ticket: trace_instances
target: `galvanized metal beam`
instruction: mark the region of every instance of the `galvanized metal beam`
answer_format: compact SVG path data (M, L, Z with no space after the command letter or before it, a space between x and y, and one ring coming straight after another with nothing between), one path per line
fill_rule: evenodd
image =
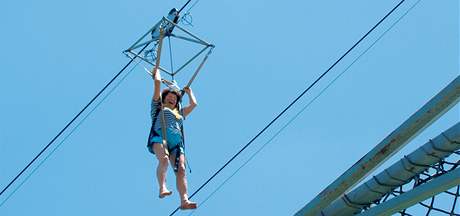
M305 215L306 216L315 216L323 209L359 182L373 170L404 146L413 138L457 103L460 97L460 76L457 76L452 82L415 113L382 141L338 178L306 205L295 214L297 216Z
M447 130L426 143L410 154L406 156L352 191L336 200L330 205L323 209L321 216L350 216L361 212L364 207L368 207L373 201L378 200L398 187L407 183L412 180L415 176L424 171L429 167L439 162L450 155L455 151L460 150L460 121Z
M419 202L423 201L435 195L450 189L460 184L460 168L451 171L413 189L378 205L371 208L363 213L359 214L359 216L373 216L377 215L382 216L391 215L402 210L414 205Z

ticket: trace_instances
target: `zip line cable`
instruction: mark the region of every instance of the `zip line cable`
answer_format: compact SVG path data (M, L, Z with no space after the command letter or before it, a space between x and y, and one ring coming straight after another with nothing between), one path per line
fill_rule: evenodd
M25 178L0 204L0 208L13 196L31 176L40 168L57 149L59 149L62 144L78 129L80 125L82 125L85 120L102 104L127 77L139 64L142 60L139 60L135 65L134 67L130 69L106 95L87 113L83 118L56 146Z
M190 12L191 10L192 9L198 4L200 0L196 0L198 1L195 1L195 3L191 5L189 9L187 10L186 14Z
M178 12L179 15L180 13L191 1L192 0L188 0L181 8ZM192 6L193 7L195 4Z
M397 24L416 6L420 3L421 0L419 0L413 5L402 15L386 30L367 48L358 56L339 74L324 88L299 111L284 125L267 141L254 153L239 167L228 177L208 196L201 202L201 207L217 192L232 178L244 167L260 152L270 143L283 131L294 121L313 103L328 89L345 73L364 55L392 29ZM196 209L187 216L193 215L198 209Z
M14 178L6 187L1 190L0 194L0 198L4 193L22 174L41 156L51 145L57 138L61 136L63 132L67 130L67 129L85 110L104 92L120 75L134 60L136 58L133 58L101 89L84 107L78 114L74 116L72 120L68 122L64 128L41 150ZM138 55L147 47L150 43L148 43L139 51Z
M339 62L359 44L376 28L401 5L406 1L402 0L391 10L376 24L365 34L350 48L337 60L322 74L311 84L298 96L272 120L259 132L242 148L233 156L220 168L208 179L195 191L192 194L189 198L191 198L199 192L205 186L213 179L240 154L250 145L276 121L289 109L301 98L327 74L328 74L330 70L336 66ZM175 214L179 209L179 207L175 207L177 208L168 215L171 216Z

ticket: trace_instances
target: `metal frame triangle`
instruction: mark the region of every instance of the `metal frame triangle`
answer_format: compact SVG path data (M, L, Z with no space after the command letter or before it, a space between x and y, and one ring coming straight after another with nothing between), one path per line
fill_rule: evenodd
M164 28L164 37L173 37L181 40L190 42L204 46L203 48L181 65L180 65L176 71L171 71L165 68L158 65L159 70L163 71L173 77L181 71L193 61L197 58L207 50L209 50L198 67L196 71L199 71L210 54L215 45L209 43L167 18L164 17L150 29L139 39L131 46L123 52L125 55L131 59L139 58L148 64L155 67L156 66L155 55L150 59L144 55L134 52L141 47L146 45L151 46L150 51L155 51L159 41L159 32L160 28ZM173 34L173 29L177 29L184 33L186 36L179 35ZM196 77L196 72L193 76L191 82Z

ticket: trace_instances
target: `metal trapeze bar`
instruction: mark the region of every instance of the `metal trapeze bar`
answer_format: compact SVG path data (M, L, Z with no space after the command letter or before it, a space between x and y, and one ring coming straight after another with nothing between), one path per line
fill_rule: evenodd
M201 39L197 36L185 29L171 21L165 17L163 17L163 21L164 20L168 22L181 30L189 35L195 39L199 41L205 45L210 46L212 46L212 44L208 43L205 41Z
M194 56L185 63L178 69L172 74L175 75L178 73L189 64L200 55L207 49L212 46L208 46L206 47L205 47L201 50Z
M155 64L151 62L147 59L135 53L130 50L126 52L127 56L132 59L135 58L139 58L146 62L152 66L156 67L155 66ZM166 69L162 68L164 67L158 66L158 70L159 69L164 72L170 75L173 75L173 73L172 73ZM149 74L153 76L154 75L150 72L148 72ZM131 54L135 56L134 57L129 55L127 54Z
M171 37L173 37L187 41L193 42L199 44L207 46L209 46L209 44L203 43L201 41L192 39L190 38L185 37L173 34L171 34Z
M134 46L129 48L130 49L128 49L123 52L127 52L138 48L143 46L143 45L151 43L158 40L154 39L151 39L147 41Z
M162 22L163 21L160 21L156 24L148 31L139 39L129 48L125 50L125 52L129 50L133 50L135 48L132 48L138 44L138 43L154 30L160 26Z
M188 65L205 51L208 47L214 48L215 46L201 39L197 36L185 29L165 17L164 17L148 31L128 49L123 52L132 59L135 58L139 58L151 65L154 66L156 65L146 58L139 55L133 52L133 50L138 48L144 45L149 44L158 40L154 38L147 41L141 43L142 40L148 35L155 31L165 23L169 23L168 24L178 28L187 34L192 38L171 34L163 36L170 36L187 41L193 42L199 44L206 46L202 49L185 63L177 70L175 72L167 70L159 65L158 68L162 71L172 76L176 75L176 74L182 70ZM195 79L196 73L195 73L191 80ZM199 67L201 70L202 65L205 59ZM207 56L204 58L207 59ZM157 54L160 55L161 53Z
M182 36L172 34L168 35L166 35L167 37L172 36L176 38L196 43L207 46L212 46L214 45L208 43L200 38L189 31L183 28L165 17L163 17L161 21L160 21L148 31L138 40L129 48L124 51L125 52L136 49L148 43L159 40L155 38L153 38L145 42L140 43L146 36L150 34L154 31L159 27L160 27L162 23L166 22L178 28L187 34L194 38L194 39L189 38Z
M198 74L199 72L202 68L204 64L207 60L212 51L212 48L211 48L206 55L196 70L195 73L194 73L189 81L186 86L189 87L190 87L192 83Z

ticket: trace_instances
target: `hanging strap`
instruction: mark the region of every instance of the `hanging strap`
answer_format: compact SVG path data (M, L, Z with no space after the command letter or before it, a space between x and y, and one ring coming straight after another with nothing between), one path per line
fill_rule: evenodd
M160 119L161 129L163 141L162 145L164 145L165 153L165 154L169 156L169 154L167 146L167 138L166 127L166 123L164 111L164 105L163 105L161 97L160 96L161 110L161 117Z
M183 124L184 124L182 121L182 124L180 126L181 135L183 148L184 150L184 155L186 155L185 150L186 152L185 141L185 136ZM185 116L183 114L182 106L181 101L182 103L182 96L178 103L179 107L179 110L180 114L183 118L183 120L185 120ZM189 163L186 156L185 158L184 156L185 162L188 166L185 166L189 168L189 173L192 173L192 171Z
M164 32L163 27L160 27L160 33L157 50L157 56L155 66L152 72L153 77L160 65L161 53L164 35ZM162 135L163 141L161 144L165 146L163 146L165 150L165 154L169 156L169 153L167 147L167 141L166 128L165 121L164 112L161 112L161 122L160 120L162 131ZM160 95L159 101L160 99L160 105L162 111L164 108L161 97Z
M204 64L207 60L209 56L212 52L213 47L212 46L198 67L187 84L186 87L190 87L196 77L202 68ZM185 136L183 124L181 124L181 127L182 143L184 150L184 156L185 154ZM185 92L182 88L181 93L181 99L180 99L178 104L181 106L182 98L184 96ZM190 165L185 157L185 163L187 163L188 164L187 168L188 167L190 173L192 172L190 166ZM181 107L179 109L184 120L185 120L185 116L183 115Z
M192 83L202 68L204 64L207 60L210 54L212 53L213 47L211 47L206 55L200 64L197 69L194 73L189 81L185 87L190 87ZM185 92L182 89L181 94L182 92L182 96Z
M161 108L158 106L155 111L154 114L152 122L153 122L153 126L154 126L158 118L158 116L160 112Z
M169 152L173 153L175 156L174 160L174 164L173 168L174 172L177 172L178 170L180 159L180 151L181 153L180 149L181 145L179 144L174 147L170 149L169 148Z

